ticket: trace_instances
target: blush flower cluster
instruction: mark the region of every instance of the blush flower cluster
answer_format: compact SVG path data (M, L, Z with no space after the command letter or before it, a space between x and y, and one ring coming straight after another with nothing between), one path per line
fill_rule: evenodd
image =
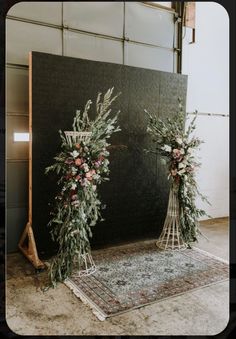
M107 158L109 155L109 151L104 148L99 152L95 151L92 145L88 143L80 142L73 145L72 149L66 151L60 154L61 165L61 169L63 172L63 176L60 180L62 181L64 178L64 184L62 188L60 193L56 197L56 199L64 201L64 206L67 207L69 203L73 206L78 206L80 203L80 191L91 188L93 191L97 191L97 185L101 183L104 178L103 175L109 175L109 161Z
M175 139L171 140L170 146L166 144L160 147L159 153L167 159L169 167L169 173L168 178L172 177L173 180L177 183L179 183L181 177L186 176L194 172L199 165L195 160L193 154L193 148L199 145L200 141L197 137L188 144L187 140L183 140L181 137L177 136Z

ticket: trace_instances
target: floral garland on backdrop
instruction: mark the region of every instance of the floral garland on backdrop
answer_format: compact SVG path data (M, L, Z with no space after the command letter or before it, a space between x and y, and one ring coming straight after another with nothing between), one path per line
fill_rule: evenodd
M114 133L120 131L117 121L119 112L112 118L110 118L111 109L110 106L121 93L112 97L113 88L107 91L101 101L101 93L98 94L96 104L96 117L93 121L89 119L88 114L92 102L90 99L86 104L83 113L77 110L73 125L73 132L80 132L88 131L92 134L89 139L75 143L69 143L62 131L59 131L62 142L61 147L61 152L53 158L57 161L52 165L46 168L45 173L52 171L56 172L60 177L57 182L60 188L59 192L55 198L55 208L51 213L52 217L48 225L52 228L51 231L52 239L58 243L59 249L50 266L50 279L53 286L59 281L63 281L72 274L73 268L79 269L82 263L81 259L83 254L90 252L90 246L89 237L92 237L91 227L95 225L99 219L102 220L100 211L102 206L97 191L97 185L106 180L109 180L109 159L108 161L109 152L107 149L110 144L106 141Z
M200 232L198 219L202 216L208 216L204 210L197 208L195 202L197 195L204 201L208 202L207 198L200 193L197 186L195 175L195 171L201 164L195 160L194 151L199 148L200 144L203 143L200 139L191 135L196 128L195 122L197 117L197 113L190 123L187 129L185 129L185 115L180 98L179 100L179 112L175 113L171 119L167 118L165 122L156 116L151 115L147 110L145 110L149 119L147 128L147 132L151 135L155 144L156 148L155 150L145 150L148 152L157 153L162 156L162 162L168 165L168 177L171 181L172 188L178 192L180 223L180 231L184 241L191 248L191 243L197 241L197 237Z

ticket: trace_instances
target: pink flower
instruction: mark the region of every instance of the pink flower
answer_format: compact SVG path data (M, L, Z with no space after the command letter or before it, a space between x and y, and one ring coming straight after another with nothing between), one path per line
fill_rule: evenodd
M171 174L172 176L176 176L177 174L177 169L171 169Z
M101 163L101 161L99 160L94 163L94 164L96 168L100 167Z
M78 181L82 178L80 177L82 176L78 175L74 178Z
M100 155L98 159L98 161L103 161L105 159L103 155Z
M97 172L93 169L93 170L88 171L85 175L88 180L92 180L92 176Z
M75 195L72 195L71 199L74 200L78 199L77 198L77 194L73 194Z
M75 161L75 164L78 166L80 166L82 163L83 162L81 158L77 158Z
M178 160L176 161L180 161L184 158L183 157L180 150L178 149L173 149L172 154L174 159Z
M65 162L67 164L72 164L73 162L73 160L71 159L66 159Z
M72 177L71 173L68 173L65 177L66 180L68 180L72 178Z
M81 180L81 186L87 186L89 182L87 178L83 178L85 179Z
M74 145L76 146L75 147L78 149L82 148L80 147L82 146L78 143Z
M177 157L181 156L179 155L181 154L179 149L173 149L173 157L177 158Z
M88 167L88 163L87 165L86 161L83 160L81 165L80 166L81 169L86 169Z

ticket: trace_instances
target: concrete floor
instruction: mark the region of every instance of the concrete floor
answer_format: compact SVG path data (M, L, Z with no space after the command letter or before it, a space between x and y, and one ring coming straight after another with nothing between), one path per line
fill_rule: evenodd
M95 317L88 306L84 305L64 284L59 284L57 288L43 292L41 288L46 280L46 272L35 274L34 269L19 252L8 256L7 265L7 301L6 312L8 325L12 331L20 335L214 335L219 333L226 327L229 317L229 282L222 282L158 302L108 319L102 322ZM228 261L229 252L228 229L228 219L223 218L201 222L201 230L210 240L201 238L196 246Z

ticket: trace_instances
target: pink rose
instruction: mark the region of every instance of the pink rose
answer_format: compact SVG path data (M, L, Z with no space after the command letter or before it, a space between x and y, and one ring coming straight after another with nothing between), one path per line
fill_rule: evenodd
M75 163L78 167L79 166L82 164L82 159L81 158L77 158L75 161Z
M80 177L82 176L78 175L74 178L78 181L82 178Z

